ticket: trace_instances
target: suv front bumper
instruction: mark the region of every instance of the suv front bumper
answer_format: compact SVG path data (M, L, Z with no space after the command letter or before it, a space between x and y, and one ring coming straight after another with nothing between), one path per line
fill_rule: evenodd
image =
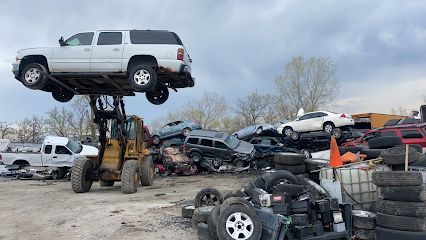
M19 68L21 61L22 60L18 60L18 61L12 63L12 71L15 77L15 78L19 80Z

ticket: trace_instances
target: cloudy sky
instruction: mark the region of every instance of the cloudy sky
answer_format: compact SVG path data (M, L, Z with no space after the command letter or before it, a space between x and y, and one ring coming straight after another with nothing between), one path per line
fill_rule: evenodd
M257 1L238 0L232 1L217 0L133 1L44 1L4 0L0 9L1 36L0 41L0 97L1 101L0 120L17 121L32 114L41 115L53 107L62 105L54 101L49 93L27 89L12 76L11 63L15 58L17 50L28 47L55 46L60 35L66 37L82 31L101 29L166 29L176 32L181 38L193 59L193 75L197 80L194 88L183 89L177 93L172 92L168 102L160 106L150 105L142 94L125 99L129 112L143 116L149 121L193 99L199 98L205 91L216 91L230 102L256 90L261 93L274 93L274 77L282 72L284 64L297 55L306 56L329 57L338 67L342 86L334 110L351 113L370 112L389 112L391 108L401 106L411 109L419 108L423 94L426 94L426 1L399 1L385 0L381 1L295 0Z

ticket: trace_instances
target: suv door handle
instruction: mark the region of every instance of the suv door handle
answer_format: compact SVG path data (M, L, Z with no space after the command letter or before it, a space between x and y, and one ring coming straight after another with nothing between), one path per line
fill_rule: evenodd
M118 48L113 48L113 51L120 51L120 49Z
M90 51L92 50L89 48L86 48L83 50L87 52Z
M53 156L53 158L57 158L57 156Z

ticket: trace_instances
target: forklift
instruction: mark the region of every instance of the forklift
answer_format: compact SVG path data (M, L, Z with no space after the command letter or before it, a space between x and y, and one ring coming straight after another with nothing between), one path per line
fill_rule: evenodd
M113 186L116 181L121 181L121 191L125 194L131 194L137 192L138 185L149 186L153 184L154 170L154 166L152 158L144 140L144 128L142 118L134 115L128 116L125 113L123 96L112 96L112 102L109 96L95 95L90 95L90 105L94 115L94 122L98 126L99 136L99 151L98 156L89 156L84 159L77 160L71 170L71 183L73 191L77 193L82 193L90 191L93 181L99 180L101 186Z

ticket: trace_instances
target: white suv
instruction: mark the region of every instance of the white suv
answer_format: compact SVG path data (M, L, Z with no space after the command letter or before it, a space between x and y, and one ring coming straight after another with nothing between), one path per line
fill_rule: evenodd
M155 30L102 30L97 31L78 33L65 40L61 37L59 41L60 46L43 48L32 48L20 50L13 65L13 71L15 78L23 83L27 88L52 92L53 97L60 102L70 101L75 94L90 95L134 95L134 92L146 92L147 99L154 104L163 104L168 98L169 93L168 88L176 89L194 86L194 80L191 75L191 59L179 37L174 32Z

